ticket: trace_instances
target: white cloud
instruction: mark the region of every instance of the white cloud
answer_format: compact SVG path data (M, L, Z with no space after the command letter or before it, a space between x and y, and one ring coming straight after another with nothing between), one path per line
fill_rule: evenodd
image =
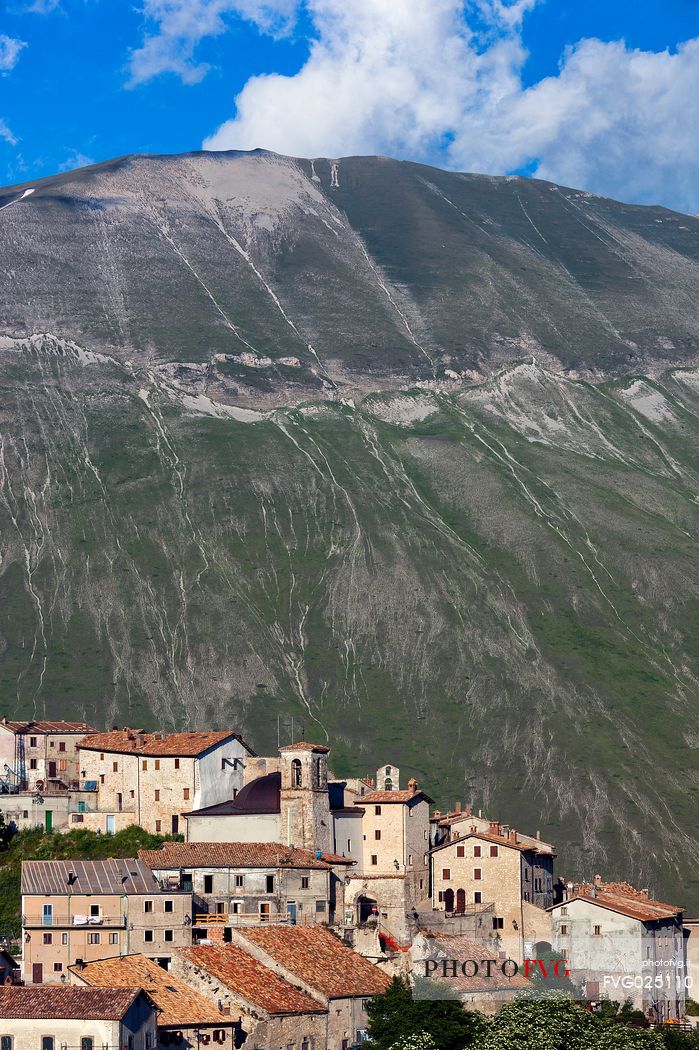
M143 0L143 14L151 26L142 46L131 53L129 86L135 86L163 73L171 73L178 76L186 83L192 84L200 81L210 68L207 64L196 59L196 48L202 39L222 34L227 29L226 16L235 16L254 22L264 32L282 32L288 27L297 7L297 0Z
M0 73L5 74L9 73L15 66L19 60L19 56L22 50L26 45L25 41L10 37L4 34L0 34Z
M18 141L4 120L0 117L0 138L12 146L17 145Z

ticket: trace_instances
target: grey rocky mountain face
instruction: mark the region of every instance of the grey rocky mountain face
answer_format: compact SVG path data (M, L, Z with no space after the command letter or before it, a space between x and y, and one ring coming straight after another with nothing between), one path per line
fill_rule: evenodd
M699 369L699 220L660 209L632 207L545 183L454 174L380 158L298 161L257 153L128 158L0 192L0 439L0 698L7 714L80 717L97 724L236 727L263 751L276 745L277 714L303 724L306 736L330 740L338 772L362 772L395 757L444 803L464 799L559 844L562 866L572 875L629 876L697 908L697 713Z

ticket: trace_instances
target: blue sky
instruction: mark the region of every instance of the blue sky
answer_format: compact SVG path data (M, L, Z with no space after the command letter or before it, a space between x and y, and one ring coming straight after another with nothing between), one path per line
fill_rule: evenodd
M454 168L503 174L524 171L630 201L657 202L699 213L699 0L469 0L213 0L0 0L0 182L28 181L60 170L130 152L176 152L201 148L269 148L302 156L380 152Z

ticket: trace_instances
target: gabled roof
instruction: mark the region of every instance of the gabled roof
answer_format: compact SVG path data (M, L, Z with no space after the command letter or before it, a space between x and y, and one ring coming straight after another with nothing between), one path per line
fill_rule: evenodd
M34 721L10 721L3 718L0 722L0 729L4 728L13 734L24 733L48 734L52 733L61 734L68 734L72 733L84 735L95 731L95 727L83 722L53 721L48 720Z
M515 842L508 838L489 834L484 832L469 832L464 835L459 836L446 841L432 848L428 853L435 853L446 848L461 845L472 839L481 840L490 843L511 848L523 852L539 852L536 845L519 841ZM548 856L548 851L542 851Z
M330 747L323 745L315 744L303 741L299 741L291 744L281 746L278 750L281 752L290 751L310 751L316 753L321 753L326 754L330 752Z
M139 850L139 860L151 869L158 870L168 868L222 867L241 868L294 868L327 870L329 865L313 852L277 843L219 842L167 842L158 850Z
M142 860L109 858L104 860L85 861L81 860L27 860L22 862L21 894L51 895L55 894L77 896L88 894L161 894L160 887L151 870Z
M70 971L91 987L110 988L124 988L141 987L145 989L160 1012L157 1021L158 1027L190 1025L224 1025L232 1023L230 1018L222 1014L215 1004L164 969L146 956L137 954L118 958L113 958L92 962L80 967L69 967Z
M346 945L336 936L320 925L283 927L261 926L236 930L240 938L254 945L325 998L340 998L370 996L384 992L391 979L377 967Z
M666 919L673 919L682 914L682 908L653 900L646 893L637 890L627 883L602 883L597 885L581 884L573 895L546 910L552 911L575 900L582 900L595 906L645 922Z
M448 982L449 987L462 992L481 993L496 993L511 989L523 989L531 987L531 981L519 973L509 977L504 976L501 969L503 959L498 959L498 952L488 948L482 944L462 936L431 932L422 934L427 950L426 959L443 960L441 959L455 960L460 964L474 959L479 962L479 973L469 978L462 973L455 977L449 977ZM486 967L479 961L492 959L491 976L487 976ZM439 981L439 968L434 975L435 980Z
M253 1006L260 1008L271 1014L320 1014L328 1012L323 1004L300 990L240 948L230 944L223 946L195 946L177 949L180 955L219 981L232 992L238 994Z
M216 746L229 740L237 739L251 756L255 754L238 733L226 731L206 732L148 733L130 730L114 730L109 732L86 735L78 745L79 749L86 750L159 757L196 757Z
M423 791L419 789L413 792L409 790L394 790L390 791L380 790L374 791L357 798L354 805L378 804L407 804L413 801L425 801L432 803L434 800Z
M0 986L0 1018L11 1019L38 1019L121 1020L141 992L141 986L117 989L40 985L24 986Z

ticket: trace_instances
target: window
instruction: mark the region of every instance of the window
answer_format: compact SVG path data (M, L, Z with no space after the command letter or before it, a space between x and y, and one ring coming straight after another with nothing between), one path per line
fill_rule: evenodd
M55 1042L53 1036L42 1036L41 1044L42 1050L55 1050Z
M172 929L166 929L164 932L164 938L165 942L172 942L174 939L174 934Z
M101 785L105 783L105 776L104 774L100 774L99 777Z
M504 921L503 917L496 917L498 916L492 918L492 926L494 930L499 930L503 929L504 925Z
M376 855L371 855L371 865L376 866L378 865L378 856Z
M377 840L377 841L381 839L381 831L377 829L376 831L375 829L375 840Z
M164 904L164 913L172 913L174 910L174 901L165 899Z
M324 913L326 909L326 904L324 900L316 900L316 913Z
M37 737L34 736L29 738L29 746L32 747L36 747L37 745Z
M53 942L53 938L52 933L46 933L46 931L43 935L43 944L47 945L51 945Z
M561 907L560 911L560 915L563 916L567 916L568 914L568 908L564 906L565 907Z
M118 762L114 761L116 762L113 762L113 772L118 772Z
M53 971L58 973L62 972L63 968L63 964L60 962L54 962L53 967Z
M497 858L499 855L499 849L498 845L491 844L489 848L489 854L491 858Z
M105 755L104 753L100 753L100 761L104 761Z
M180 759L175 757L174 762L174 767L177 771L180 767Z
M149 943L153 943L154 938L153 929L145 929L144 932L144 941Z
M204 893L209 894L213 893L213 875L209 874L204 876Z
M101 944L101 938L100 933L96 932L90 932L88 935L88 944Z
M560 927L559 931L561 936L567 936L568 932L568 928L567 924L562 924Z
M29 815L29 811L28 810L24 810L23 813L23 817L24 819L28 819Z
M184 788L183 791L183 799L186 801L190 799L190 789L188 788Z
M101 905L94 905L90 905L90 917L101 917Z
M156 802L160 800L160 791L159 789L155 789L154 794L154 799Z
M80 1050L94 1050L94 1040L90 1037L82 1037L81 1039Z
M479 845L474 845L473 850L473 858L480 858L482 855L482 847Z
M413 856L414 855L410 854L408 856L408 865L411 866L413 865Z
M473 904L482 904L482 891L474 891L473 898Z
M473 879L477 881L482 879L482 869L480 868L474 868L473 871Z
M443 868L442 873L442 879L445 881L449 881L451 878L451 872L450 868Z
M465 856L465 848L462 844L462 846L457 846L456 850L456 854L457 858L464 858Z
M310 882L310 878L307 876L302 876L301 879L301 888L304 889L308 889L309 887Z
M162 828L162 821L158 818L155 822L155 827L156 833L160 833Z
M0 1036L0 1050L13 1050L13 1037L9 1035Z
M234 877L235 888L242 888L244 885L244 875L240 874L236 874Z
M58 767L59 771L64 772L67 770L67 760L65 759L60 759L58 763Z
M61 936L61 944L63 945L67 945L68 943L68 933L62 933Z
M145 1046L146 1050L152 1050L152 1033L146 1030L145 1037Z
M144 900L144 913L153 913L153 900Z
M419 881L419 889L422 890L423 890L424 886L424 881L425 880L421 879Z
M130 798L133 799L135 798L135 792L134 790L130 790Z
M291 781L293 787L300 787L302 784L302 765L300 759L293 759L291 765Z
M65 742L59 742L59 752L65 752L66 750L66 746Z
M155 770L159 770L160 768L160 760L156 760L158 759L154 760L154 766Z
M266 893L274 893L274 875L267 875L265 879Z
M601 926L599 925L594 925L593 928L593 935L598 936L602 935L601 934Z
M31 759L30 760L30 770L37 770L38 766L37 760L33 758Z
M271 913L270 904L265 902L259 902L259 916L261 921L268 921Z
M43 904L42 915L42 924L45 926L49 926L53 924L53 904Z
M376 816L381 815L381 807L380 805L376 805L375 808L375 814Z
M119 945L119 934L116 932L111 932L109 935L109 943L112 945Z
M142 762L142 769L143 771L147 771L148 767L148 761L144 759Z

